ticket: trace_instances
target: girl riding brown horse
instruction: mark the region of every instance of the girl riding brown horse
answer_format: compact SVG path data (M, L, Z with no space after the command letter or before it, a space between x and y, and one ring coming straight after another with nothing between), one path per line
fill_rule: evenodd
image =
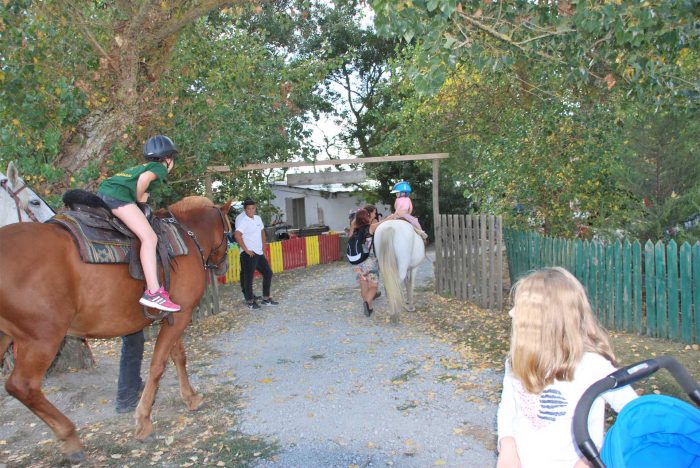
M6 390L26 406L47 424L62 443L60 449L73 464L83 459L82 447L74 424L46 399L41 389L43 378L65 335L98 338L118 337L136 332L149 324L138 303L144 289L144 282L131 278L126 264L111 265L83 263L71 235L56 224L19 223L0 228L0 267L2 274L0 285L0 331L13 339L17 345L17 357L14 368L5 385ZM179 380L181 395L188 409L196 410L204 400L190 385L185 367L186 359L181 336L205 290L206 284L206 268L216 269L217 274L225 273L227 266L227 233L230 229L227 214L231 202L219 207L204 197L188 197L168 208L184 231L189 253L174 259L170 292L173 298L181 307L181 312L173 315L173 325L162 325L154 348L148 379L136 412L136 437L143 440L153 432L151 413L159 383L169 356L174 361ZM0 346L8 341L0 335Z

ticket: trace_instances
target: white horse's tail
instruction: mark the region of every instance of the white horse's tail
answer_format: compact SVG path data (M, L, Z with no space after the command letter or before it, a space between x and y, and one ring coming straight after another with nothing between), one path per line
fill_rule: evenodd
M394 248L394 238L395 232L393 227L388 227L382 232L380 246L379 270L384 283L389 308L392 314L392 321L398 320L398 312L401 308L403 302L401 288L400 278L397 265L398 264Z

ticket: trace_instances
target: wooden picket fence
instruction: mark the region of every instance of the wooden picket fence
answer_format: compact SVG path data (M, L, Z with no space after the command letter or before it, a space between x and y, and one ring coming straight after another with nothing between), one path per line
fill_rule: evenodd
M435 229L436 235L435 288L438 294L472 301L484 308L500 310L503 306L503 251L502 220L501 216L487 215L440 215L438 224Z
M632 332L689 343L697 343L700 339L700 243L683 243L680 247L672 240L666 244L660 241L655 244L648 240L643 247L639 242L619 241L611 243L544 237L536 233L506 230L505 237L510 275L513 282L530 271L547 266L561 266L573 273L585 286L593 309L601 323L608 329Z

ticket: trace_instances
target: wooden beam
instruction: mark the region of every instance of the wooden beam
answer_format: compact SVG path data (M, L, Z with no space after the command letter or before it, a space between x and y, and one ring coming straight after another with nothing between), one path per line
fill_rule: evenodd
M420 160L436 160L449 158L449 153L432 153L428 154L406 155L401 155L374 157L315 161L317 162L308 162L304 161L298 162L267 163L255 164L249 164L233 170L240 171L258 170L267 169L301 167L332 166L351 164L381 163ZM206 172L231 172L232 170L230 166L209 166Z
M360 183L366 181L366 175L365 171L362 170L358 171L325 172L309 173L287 174L287 185L291 186L304 185L329 184L338 183L343 184Z

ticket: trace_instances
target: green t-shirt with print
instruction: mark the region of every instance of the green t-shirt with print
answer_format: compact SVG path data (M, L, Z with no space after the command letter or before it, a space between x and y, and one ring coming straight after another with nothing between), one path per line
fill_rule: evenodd
M167 178L167 168L161 162L148 162L141 165L129 168L114 175L103 181L98 188L98 192L109 197L126 202L136 202L137 181L140 175L147 171L153 172L158 178L151 182L146 190L148 194L158 185Z

